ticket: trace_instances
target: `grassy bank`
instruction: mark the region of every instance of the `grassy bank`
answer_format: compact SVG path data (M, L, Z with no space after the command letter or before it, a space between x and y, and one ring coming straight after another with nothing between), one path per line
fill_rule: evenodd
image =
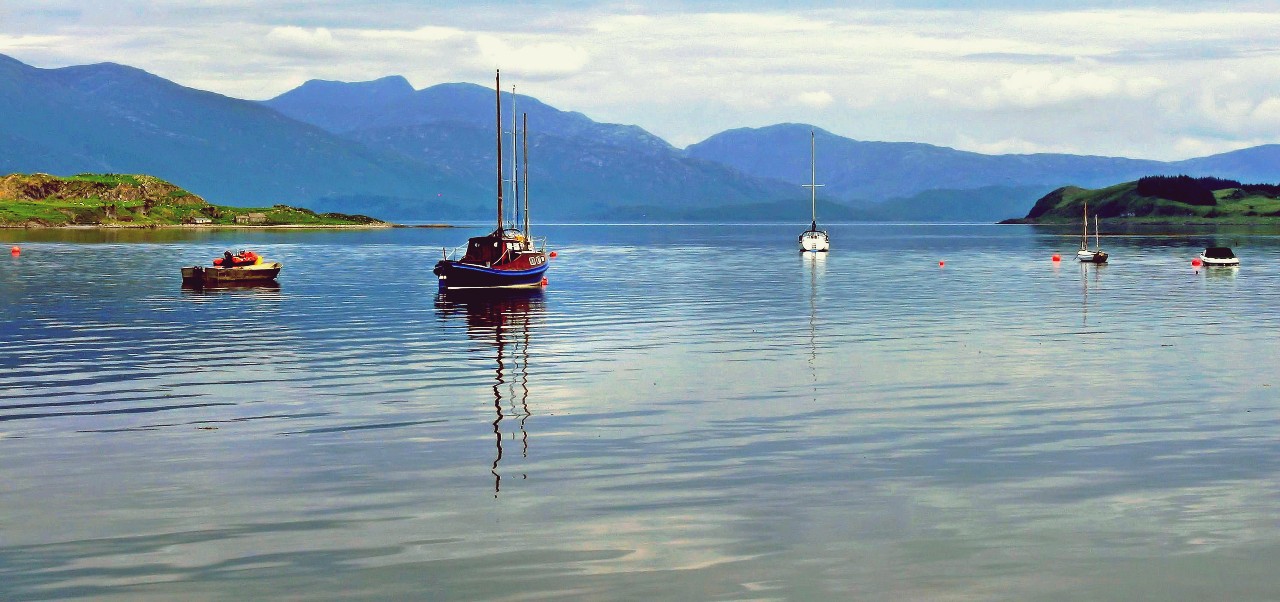
M267 207L241 207L210 204L195 194L156 177L130 174L81 174L64 178L43 174L11 174L0 179L0 227L50 227L85 226L108 227L238 226L349 227L355 226L370 227L392 225L367 216L335 213L317 213L308 209L278 204Z

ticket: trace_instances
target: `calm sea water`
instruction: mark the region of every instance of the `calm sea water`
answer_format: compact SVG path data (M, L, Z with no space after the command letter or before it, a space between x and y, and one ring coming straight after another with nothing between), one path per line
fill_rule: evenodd
M557 252L545 293L490 300L439 296L430 269L441 250L485 229L312 232L0 232L0 242L24 249L0 264L0 600L137 600L360 599L489 600L1272 600L1280 598L1280 302L1280 237L1258 232L1139 232L1103 238L1112 265L1075 265L1071 234L1017 225L835 225L830 256L802 256L792 250L800 225L723 226L550 226L541 229ZM240 247L286 263L278 287L197 292L181 289L178 269ZM1240 269L1192 270L1190 259L1209 244L1233 246L1245 263Z

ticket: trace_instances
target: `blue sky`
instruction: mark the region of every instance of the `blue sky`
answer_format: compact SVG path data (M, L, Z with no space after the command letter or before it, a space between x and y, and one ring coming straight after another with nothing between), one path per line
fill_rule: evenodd
M854 139L923 142L988 153L1061 152L1167 159L1201 156L1280 140L1280 0L1257 2L1040 2L880 1L545 2L156 0L0 2L0 53L45 68L108 61L132 65L188 86L248 99L267 99L313 78L359 82L399 73L419 88L445 82L467 81L488 85L494 68L502 67L505 81L561 109L579 111L597 120L638 125L682 147L725 129L804 121Z

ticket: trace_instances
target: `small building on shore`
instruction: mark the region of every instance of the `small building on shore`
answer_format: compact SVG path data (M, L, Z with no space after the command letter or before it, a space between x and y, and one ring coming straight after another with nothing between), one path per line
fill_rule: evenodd
M267 218L266 214L258 212L244 214L235 216L235 224L252 225L259 225L267 223Z

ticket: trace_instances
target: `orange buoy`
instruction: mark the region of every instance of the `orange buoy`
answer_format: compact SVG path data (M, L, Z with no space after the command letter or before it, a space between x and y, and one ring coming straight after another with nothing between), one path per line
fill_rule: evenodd
M1052 261L1055 262L1059 262L1062 260L1061 259L1060 255L1055 253L1052 257Z
M1194 267L1198 267L1202 265L1202 260L1198 258L1194 258L1190 264Z
M11 254L15 256L16 256L20 255L21 251L19 247L15 245L11 249Z
M540 284L540 285L544 287L548 285L548 279L544 277L541 281Z
M558 257L557 256L557 252L555 251L551 251L549 256L552 258Z

